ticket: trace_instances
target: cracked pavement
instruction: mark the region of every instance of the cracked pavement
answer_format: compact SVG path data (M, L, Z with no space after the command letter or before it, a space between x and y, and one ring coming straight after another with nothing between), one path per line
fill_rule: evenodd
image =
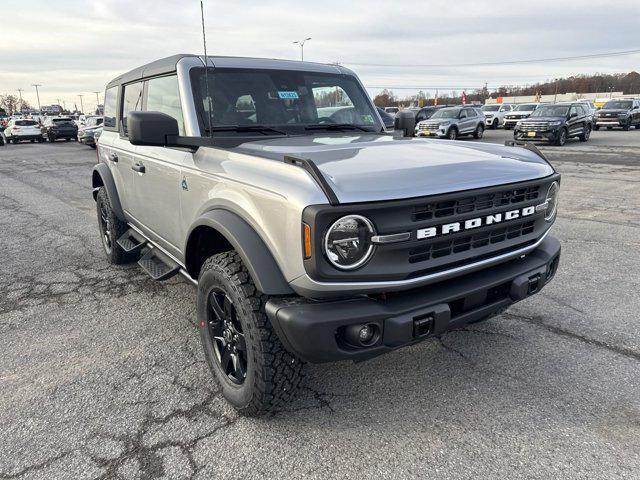
M106 264L100 248L89 178L96 153L80 144L61 143L0 146L0 459L0 479L310 478L595 479L637 478L640 470L640 296L640 150L631 147L573 146L564 150L544 149L563 176L559 218L554 229L564 248L557 279L536 296L514 306L500 316L360 364L309 365L306 388L286 410L262 419L239 418L222 398L204 360L195 323L194 288L179 278L156 284L135 266L120 268ZM640 140L640 131L623 132ZM489 139L498 138L498 132L486 132Z

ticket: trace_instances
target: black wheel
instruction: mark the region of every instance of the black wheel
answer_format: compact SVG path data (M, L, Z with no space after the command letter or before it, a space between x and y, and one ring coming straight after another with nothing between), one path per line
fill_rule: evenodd
M600 128L600 126L596 125L594 127L595 132L596 130L597 132Z
M39 138L38 139L38 143L42 143L46 140L45 139L41 137Z
M242 415L258 415L276 410L293 399L301 384L303 376L303 362L286 351L266 316L264 309L268 297L257 290L239 255L234 250L209 257L203 265L199 276L197 298L197 311L200 322L201 340L210 369L222 387L224 397Z
M584 132L584 133L579 136L579 140L583 142L587 142L589 140L591 131L591 127L589 126L587 126L585 131Z
M483 136L484 131L484 127L482 124L478 124L478 125L475 131L474 132L473 137L476 139L481 139Z
M458 132L456 127L451 127L447 133L447 138L450 140L456 140L458 135Z
M562 128L556 140L556 145L559 146L564 146L566 142L567 138L567 132L566 128Z
M116 240L128 230L127 224L119 219L112 210L109 197L105 188L101 187L98 192L96 202L98 222L102 246L109 262L113 264L124 264L129 263L135 260L135 256L126 252L117 244Z
M494 119L491 125L491 128L494 129L498 129L499 125L499 121L498 119Z
M55 142L56 139L55 136L51 135L48 135L48 141L52 143Z
M14 138L13 140L12 138L12 143L14 144L18 144L19 142L19 140Z
M65 142L68 142L72 139L69 138L65 138Z
M30 142L30 143L34 143L35 141L35 139L31 139Z
M612 130L613 127L609 126L605 127L608 129L606 130Z
M622 126L622 130L625 131L629 131L630 129L630 124L626 124Z
M507 130L511 130L512 128L511 126L505 125L504 124L504 129Z

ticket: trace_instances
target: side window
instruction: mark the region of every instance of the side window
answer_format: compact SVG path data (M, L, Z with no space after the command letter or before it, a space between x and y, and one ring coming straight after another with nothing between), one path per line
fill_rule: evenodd
M470 108L466 108L468 109L465 109L465 113L466 113L468 118L472 118L476 117L476 114L475 109Z
M127 127L126 122L128 113L132 111L138 111L142 110L142 104L143 82L138 82L124 86L124 91L121 115L122 134L127 135Z
M578 114L578 112L576 108L576 106L571 106L569 113L570 118L573 114Z
M177 120L180 135L185 135L183 115L181 107L177 76L173 75L171 76L161 77L148 80L147 85L147 90L146 111L157 111L169 115Z
M116 125L116 116L117 94L118 87L116 86L110 88L106 90L104 100L104 125L105 129L115 129Z

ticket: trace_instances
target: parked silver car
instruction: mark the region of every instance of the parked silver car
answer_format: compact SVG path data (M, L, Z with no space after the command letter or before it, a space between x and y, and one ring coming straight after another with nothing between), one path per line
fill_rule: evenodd
M472 135L477 139L482 138L484 132L485 118L479 109L471 107L450 107L437 110L429 119L417 123L415 130L415 135L419 137L430 137L447 138L451 140L456 140L459 136Z
M281 408L300 388L304 361L364 360L489 317L541 290L554 277L560 257L560 243L548 234L556 215L560 176L535 148L412 138L416 120L411 112L399 112L397 120L404 137L387 133L363 85L352 71L342 66L277 60L178 55L147 64L112 80L106 87L103 123L92 180L100 236L105 255L112 264L138 263L153 279L163 280L179 274L197 286L196 319L205 356L226 398L241 414L252 415ZM464 132L482 133L483 118L460 107L441 119ZM162 329L172 318L157 318L155 328Z

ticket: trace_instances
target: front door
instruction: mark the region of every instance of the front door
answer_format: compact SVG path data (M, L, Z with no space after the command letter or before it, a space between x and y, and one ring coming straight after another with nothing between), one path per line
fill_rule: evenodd
M192 157L192 153L183 149L160 147L137 146L131 168L135 194L132 210L132 214L136 221L150 237L175 256L180 257L185 236L181 230L180 199L183 190L188 190L188 183L182 181L182 169L186 161ZM145 82L143 110L163 112L175 118L178 122L180 134L184 135L183 119L177 79L175 75L151 78Z

